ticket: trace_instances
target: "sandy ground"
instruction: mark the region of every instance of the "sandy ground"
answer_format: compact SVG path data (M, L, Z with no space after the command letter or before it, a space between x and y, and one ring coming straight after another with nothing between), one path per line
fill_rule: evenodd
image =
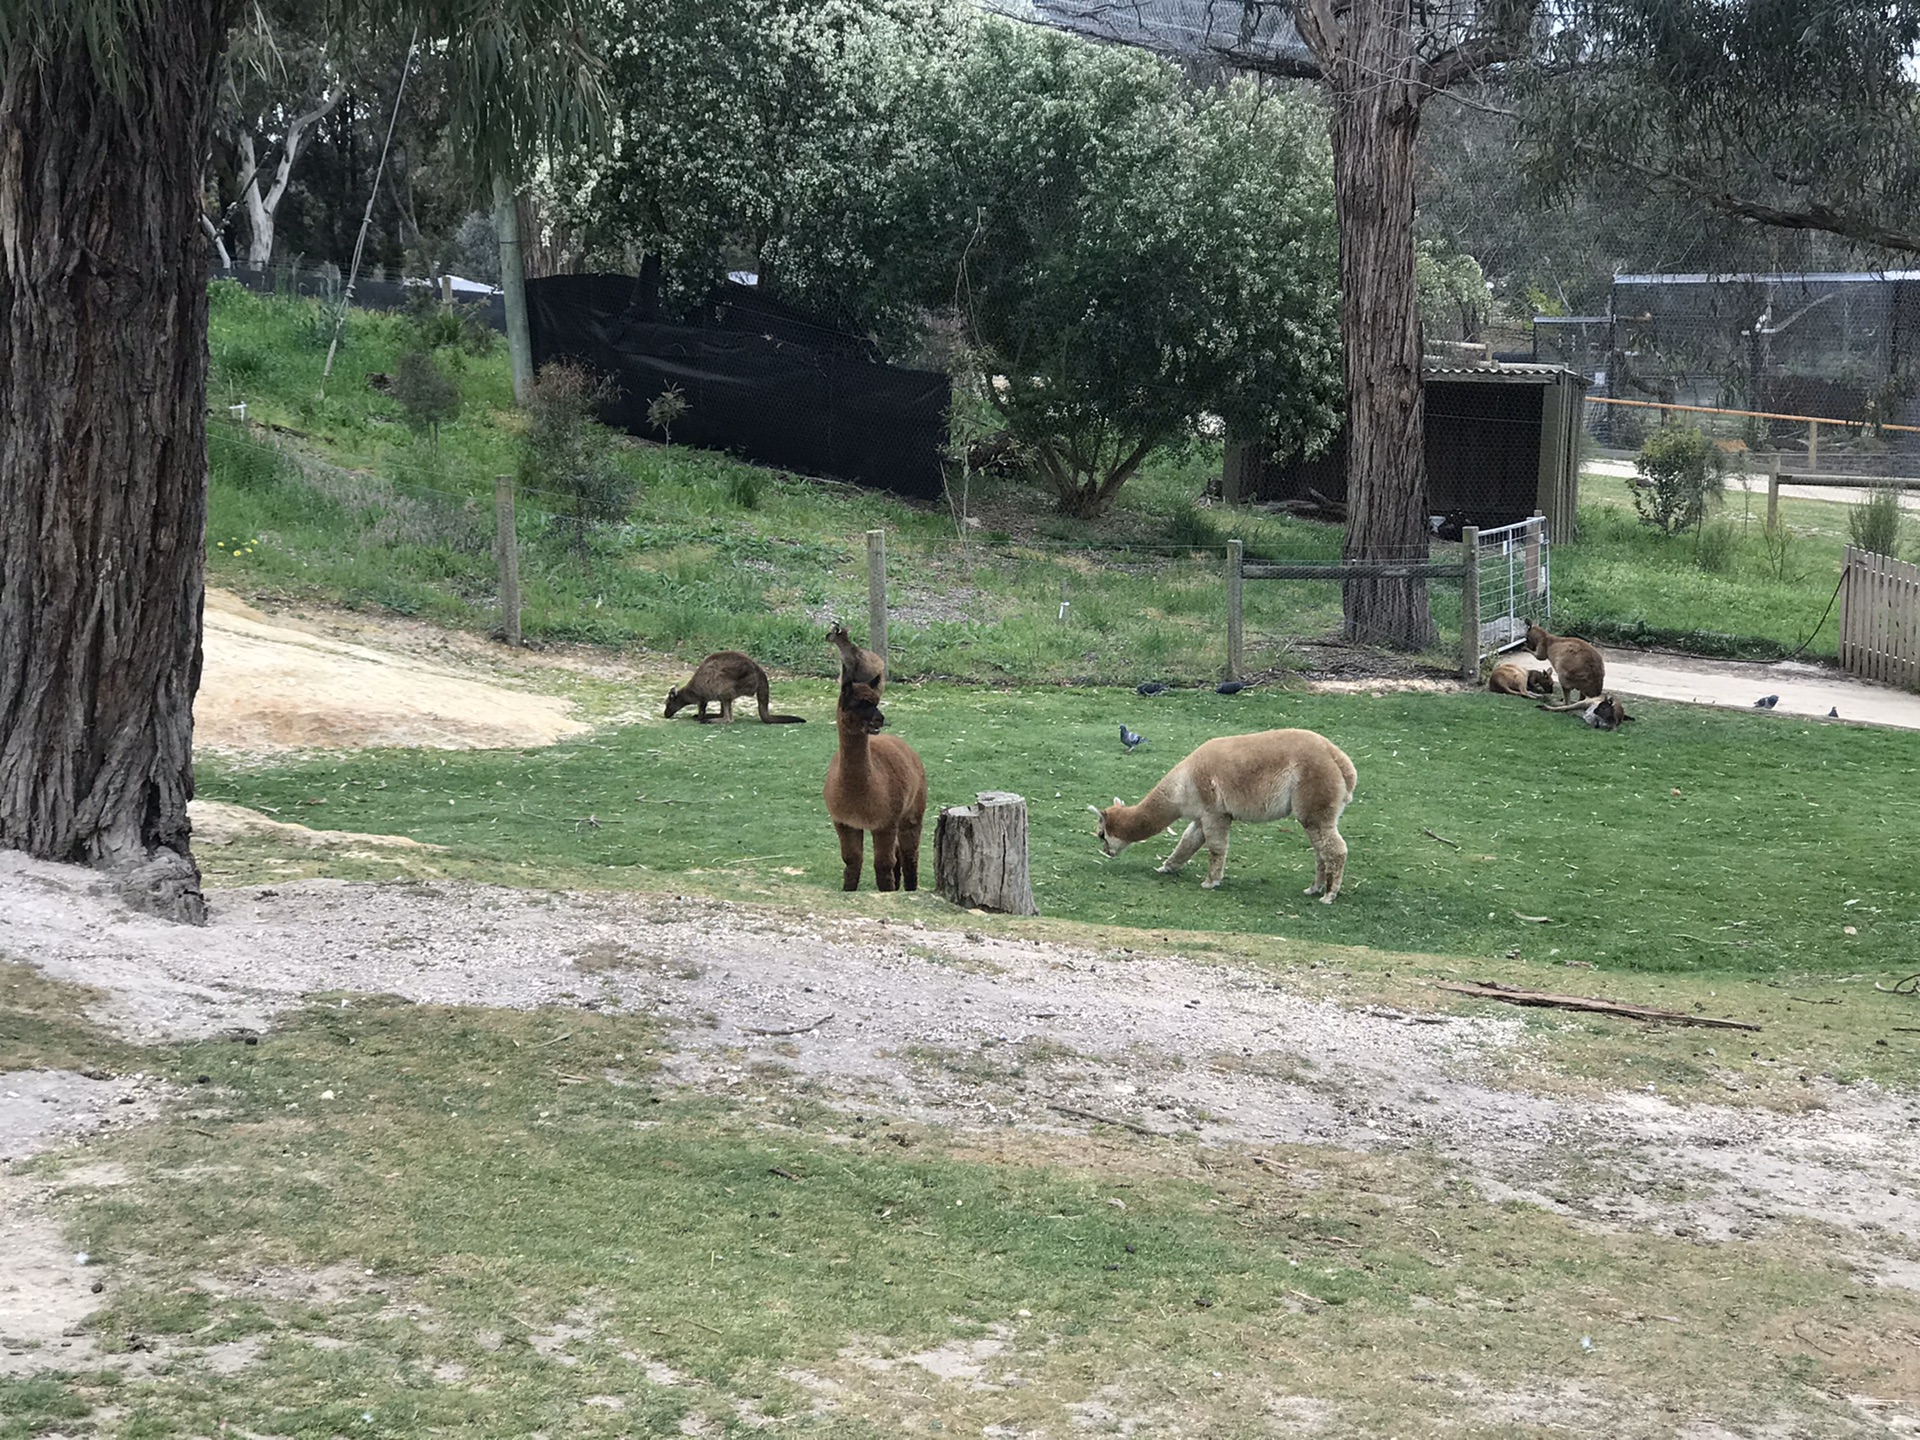
M911 920L850 923L675 896L549 895L454 883L397 886L320 881L211 893L211 923L185 930L127 911L86 872L0 853L0 953L104 993L99 1019L136 1041L264 1028L311 993L391 993L419 1001L518 1007L567 1005L656 1016L672 1031L671 1081L768 1105L790 1089L823 1088L845 1106L954 1126L1086 1128L1092 1115L1219 1145L1326 1144L1369 1151L1421 1147L1460 1167L1491 1198L1522 1198L1600 1227L1717 1239L1766 1234L1797 1218L1824 1224L1863 1284L1920 1287L1920 1107L1910 1095L1810 1079L1818 1104L1792 1116L1733 1105L1679 1103L1651 1092L1568 1099L1533 1093L1510 1079L1525 1043L1519 1019L1411 1015L1315 1000L1254 967L937 930ZM268 619L225 600L210 613L201 734L243 749L322 744L531 745L584 729L562 702L515 688L525 671L475 680L478 665L419 637L391 649ZM157 1078L0 1071L0 1339L0 1375L78 1361L88 1344L77 1328L97 1302L92 1272L61 1233L47 1186L9 1162L120 1125L145 1123L170 1096ZM1782 710L1839 703L1844 718L1870 719L1863 695L1829 702L1816 675L1789 684L1778 667L1680 667L1609 657L1624 690L1656 683L1738 704L1778 691ZM283 839L353 848L411 841L302 831L232 807L197 807L196 832L204 844L264 828Z
M1778 695L1772 713L1920 730L1920 694L1845 677L1825 667L1792 661L1765 664L1707 661L1612 650L1604 652L1609 688L1625 695L1736 708L1754 708L1755 700Z

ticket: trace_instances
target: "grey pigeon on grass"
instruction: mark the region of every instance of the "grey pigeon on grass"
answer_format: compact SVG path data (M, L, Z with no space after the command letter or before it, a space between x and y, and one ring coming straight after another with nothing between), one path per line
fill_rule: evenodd
M1776 694L1763 697L1754 702L1754 708L1771 709L1777 705L1780 697Z
M1839 718L1837 706L1830 709L1828 718Z
M1145 681L1135 687L1137 694L1148 697L1155 696L1165 693L1168 688L1165 684L1155 681Z
M1146 741L1146 737L1133 731L1124 722L1119 725L1120 739L1129 753Z
M1256 682L1233 680L1225 680L1216 686L1216 693L1223 695L1233 695L1252 687Z

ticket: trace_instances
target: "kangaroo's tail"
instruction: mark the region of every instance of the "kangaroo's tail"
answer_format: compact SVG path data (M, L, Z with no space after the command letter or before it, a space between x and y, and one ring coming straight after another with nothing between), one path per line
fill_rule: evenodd
M767 724L782 724L805 723L804 717L769 714L770 688L768 679L763 669L758 675L756 695L760 720Z

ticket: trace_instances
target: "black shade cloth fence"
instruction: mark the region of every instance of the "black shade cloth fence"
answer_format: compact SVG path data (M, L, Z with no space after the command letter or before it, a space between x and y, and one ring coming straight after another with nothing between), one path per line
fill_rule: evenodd
M666 438L646 413L656 398L677 386L688 411L671 425L672 442L728 452L754 462L932 500L941 494L951 382L943 375L882 365L869 344L735 283L720 287L692 323L670 321L662 315L655 285L630 275L556 275L527 282L527 299L534 365L570 359L614 380L619 394L601 412L603 422L637 436Z

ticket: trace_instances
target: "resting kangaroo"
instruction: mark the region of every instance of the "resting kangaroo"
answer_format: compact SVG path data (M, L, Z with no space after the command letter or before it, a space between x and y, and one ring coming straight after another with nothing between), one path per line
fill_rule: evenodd
M670 719L681 709L698 702L697 721L708 724L707 704L719 703L718 723L733 723L733 700L748 697L756 698L761 722L771 724L805 723L803 717L769 714L769 683L766 671L746 654L733 650L708 655L686 684L670 688L666 698L665 716Z
M1554 688L1554 678L1552 670L1526 666L1519 661L1507 660L1495 665L1489 677L1488 688L1493 693L1524 697L1530 694L1551 695Z
M1586 725L1601 730L1617 730L1625 723L1635 718L1626 712L1623 705L1611 695L1560 705L1540 705L1540 709L1555 713L1577 713Z
M1207 740L1176 765L1138 805L1127 806L1118 799L1105 811L1089 805L1099 817L1098 836L1107 855L1116 856L1130 844L1152 837L1180 818L1190 821L1176 848L1158 868L1163 874L1177 871L1205 842L1210 854L1209 874L1202 888L1218 888L1223 878L1231 823L1298 818L1313 846L1316 859L1314 884L1306 892L1330 904L1340 891L1348 848L1337 829L1340 814L1353 797L1358 774L1348 756L1324 737L1309 730L1285 729Z
M1526 648L1537 658L1549 661L1566 700L1573 701L1575 691L1588 698L1599 696L1604 690L1605 663L1599 651L1588 642L1577 638L1553 635L1529 620L1526 633Z
M856 684L870 686L878 694L885 689L885 664L876 652L854 645L845 626L837 621L827 632L827 639L838 648L841 656L840 680L842 688Z
M839 839L844 868L843 890L857 891L863 856L864 832L873 832L875 887L882 891L917 890L918 856L928 792L925 769L918 755L899 738L879 734L885 722L875 688L857 683L843 688L837 709L838 749L829 765L824 792L827 808Z

